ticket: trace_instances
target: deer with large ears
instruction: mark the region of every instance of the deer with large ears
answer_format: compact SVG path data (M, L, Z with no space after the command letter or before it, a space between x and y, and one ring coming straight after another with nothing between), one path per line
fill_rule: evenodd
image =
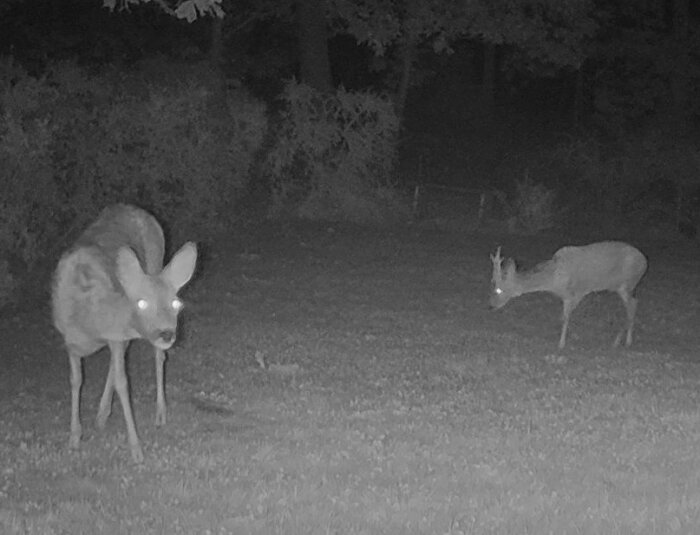
M145 211L133 206L118 204L106 208L95 222L88 227L72 248L62 256L55 272L52 293L53 322L63 336L69 357L71 376L71 418L69 447L78 449L82 434L79 411L82 380L82 360L107 345L111 353L110 365L97 416L97 426L103 428L111 411L113 393L116 389L123 411L133 460L138 463L143 462L143 454L137 433L131 407L125 365L125 352L130 341L138 338L148 340L155 349L156 377L156 426L166 423L166 405L164 389L164 371L165 351L175 343L178 315L184 305L176 293L192 278L198 253L195 244L189 241L174 255L169 264L163 267L164 249L163 231L154 217Z
M492 308L501 308L511 299L526 293L544 291L558 296L563 301L562 327L558 347L564 349L571 313L586 295L593 292L604 291L616 292L622 300L626 311L626 324L615 340L614 345L618 346L625 335L625 346L631 346L637 302L633 292L647 269L647 259L638 249L626 243L614 241L605 241L582 246L569 246L559 249L550 260L541 263L529 271L518 272L513 260L501 258L499 246L491 259L493 267L490 303Z

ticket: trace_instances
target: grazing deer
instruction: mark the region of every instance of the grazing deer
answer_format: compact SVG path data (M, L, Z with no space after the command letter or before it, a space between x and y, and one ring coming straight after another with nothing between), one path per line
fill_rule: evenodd
M125 353L130 340L139 338L147 340L155 347L156 379L156 426L166 423L166 405L163 385L165 353L175 342L178 315L183 305L176 292L191 279L195 268L197 250L194 243L188 242L175 254L167 266L163 268L164 246L163 231L154 217L141 209L127 205L118 204L106 208L99 217L61 258L55 272L52 291L53 324L63 336L69 357L71 374L71 421L69 447L76 449L80 446L81 432L79 409L82 380L82 358L91 355L106 345L111 351L110 365L96 420L97 426L103 428L111 411L113 393L116 388L123 411L133 460L138 463L143 462L143 454L133 418L125 369Z
M637 248L623 242L605 241L582 246L569 246L559 249L554 255L552 259L539 264L529 271L518 272L512 259L506 260L504 265L500 253L500 246L496 251L495 255L491 255L493 266L492 280L493 286L490 302L492 308L501 308L511 299L526 293L544 291L558 296L563 302L563 322L558 348L564 348L571 313L585 296L590 293L605 290L615 292L620 296L626 309L626 347L631 344L637 301L633 294L635 288L647 270L647 259ZM618 346L625 331L624 327L616 338L613 345Z

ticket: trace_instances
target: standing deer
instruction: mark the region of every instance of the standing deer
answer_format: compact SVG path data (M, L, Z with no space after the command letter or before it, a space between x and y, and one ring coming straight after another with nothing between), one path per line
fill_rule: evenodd
M96 420L97 426L103 428L111 411L113 393L116 389L123 411L133 460L138 463L144 460L132 413L125 367L125 353L130 340L139 338L147 340L155 347L156 379L156 426L166 423L166 404L164 392L164 370L165 352L175 342L178 314L184 305L177 295L178 290L189 281L194 272L197 255L195 243L187 242L174 256L167 266L163 268L164 246L163 231L154 216L134 206L118 204L106 208L95 222L87 228L71 249L62 256L55 272L52 291L53 324L63 336L69 357L71 376L71 417L69 446L75 450L79 447L81 432L79 409L82 380L82 358L93 354L106 345L111 351L110 365Z
M500 255L500 246L496 251L495 255L491 255L493 266L492 280L493 286L490 302L492 308L500 308L513 298L527 293L543 291L557 295L563 302L563 322L558 348L564 348L571 313L585 296L592 292L607 291L616 292L623 301L626 311L626 346L631 346L637 301L633 294L635 288L647 270L647 259L638 249L626 243L614 241L605 241L582 246L569 246L559 249L550 260L541 263L528 271L518 272L512 259L505 260L505 265ZM616 338L613 345L618 346L625 331L624 327Z

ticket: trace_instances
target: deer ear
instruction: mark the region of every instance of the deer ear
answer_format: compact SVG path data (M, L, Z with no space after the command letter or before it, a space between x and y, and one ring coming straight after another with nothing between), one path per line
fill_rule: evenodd
M133 297L138 291L139 285L143 279L144 273L139 261L133 250L129 247L123 247L117 252L116 265L117 278L128 295Z
M163 270L163 278L169 282L177 291L188 282L194 273L197 256L197 246L192 242L187 242L173 257L170 262Z

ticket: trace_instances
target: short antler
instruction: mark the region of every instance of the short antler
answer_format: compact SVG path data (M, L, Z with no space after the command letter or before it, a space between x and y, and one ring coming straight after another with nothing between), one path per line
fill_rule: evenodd
M494 255L490 255L491 260L493 264L494 274L495 277L500 278L502 261L501 252L501 248L499 245Z
M501 246L498 246L494 255L490 255L491 258L494 263L498 262L499 263L500 263L502 259L500 255L501 250Z

